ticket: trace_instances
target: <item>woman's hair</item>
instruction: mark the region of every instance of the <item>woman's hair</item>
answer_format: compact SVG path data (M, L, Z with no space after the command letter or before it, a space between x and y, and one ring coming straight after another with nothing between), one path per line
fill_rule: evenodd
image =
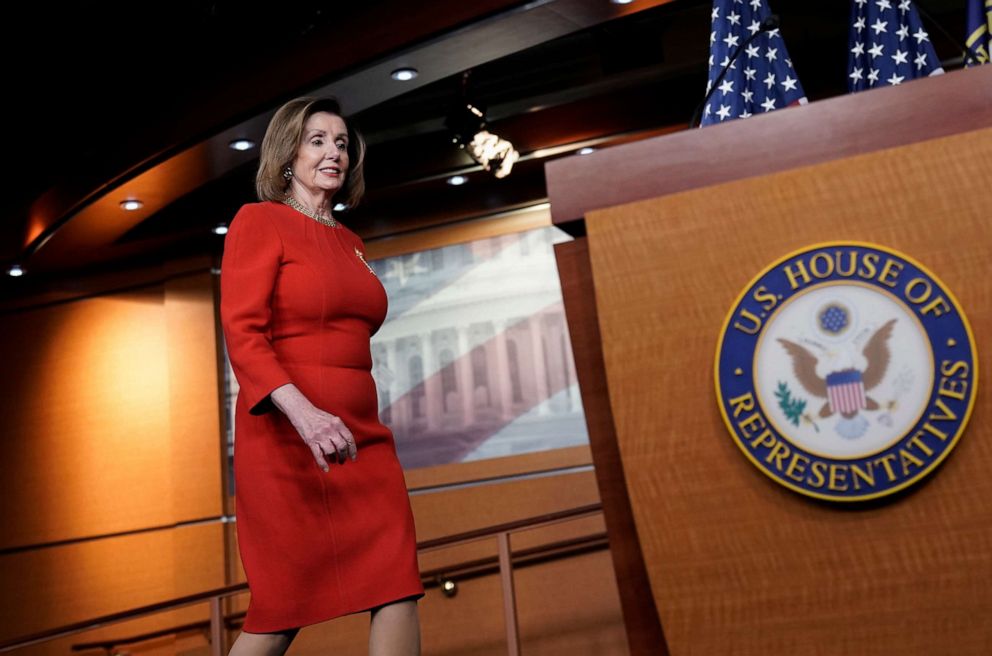
M363 138L352 122L342 115L338 101L331 97L300 97L288 102L278 109L269 123L261 145L259 168L256 177L256 190L259 200L282 201L286 196L290 182L284 178L283 171L295 161L302 140L304 124L316 112L327 112L341 117L347 126L349 166L342 189L335 194L335 202L345 203L350 209L358 204L364 193L364 173L363 169L366 146Z

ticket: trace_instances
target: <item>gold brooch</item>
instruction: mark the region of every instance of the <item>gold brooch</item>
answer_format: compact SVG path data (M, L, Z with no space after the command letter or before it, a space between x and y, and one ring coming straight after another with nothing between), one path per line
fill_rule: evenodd
M354 247L355 253L372 274L375 275L375 271L368 263L365 259L361 251L356 247Z

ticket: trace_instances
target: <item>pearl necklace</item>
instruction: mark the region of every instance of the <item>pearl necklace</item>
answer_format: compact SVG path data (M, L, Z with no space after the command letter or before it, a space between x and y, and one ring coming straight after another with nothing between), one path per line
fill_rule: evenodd
M301 203L294 197L290 195L283 200L284 204L321 223L330 227L337 227L337 221L332 217L325 217L309 209Z

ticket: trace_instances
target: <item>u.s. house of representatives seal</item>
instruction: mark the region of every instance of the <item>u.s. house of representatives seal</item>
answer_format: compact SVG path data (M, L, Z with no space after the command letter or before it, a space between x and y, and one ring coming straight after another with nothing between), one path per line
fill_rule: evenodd
M974 404L978 374L975 342L966 318L953 294L928 270L911 258L876 244L845 242L814 245L786 256L759 274L737 298L722 327L715 363L716 388L721 412L735 443L752 462L776 482L805 495L836 501L860 501L891 494L921 480L947 457L964 431Z

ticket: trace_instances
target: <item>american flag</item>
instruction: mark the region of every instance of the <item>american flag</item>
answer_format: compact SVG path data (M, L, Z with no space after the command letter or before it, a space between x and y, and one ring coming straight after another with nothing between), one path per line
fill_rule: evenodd
M848 90L852 92L882 86L898 85L907 80L939 74L944 72L918 14L911 0L853 0L851 7L852 24L849 42Z
M752 35L759 31L761 22L771 14L768 2L764 0L714 0L711 22L708 93L725 67L729 64L730 69L704 108L701 125L706 125L766 112L793 104L806 102L806 97L778 29L774 29L760 35L730 64L731 55Z
M965 66L973 66L990 62L990 50L992 50L992 0L969 0L966 10L966 39L965 44L968 50L965 62Z

